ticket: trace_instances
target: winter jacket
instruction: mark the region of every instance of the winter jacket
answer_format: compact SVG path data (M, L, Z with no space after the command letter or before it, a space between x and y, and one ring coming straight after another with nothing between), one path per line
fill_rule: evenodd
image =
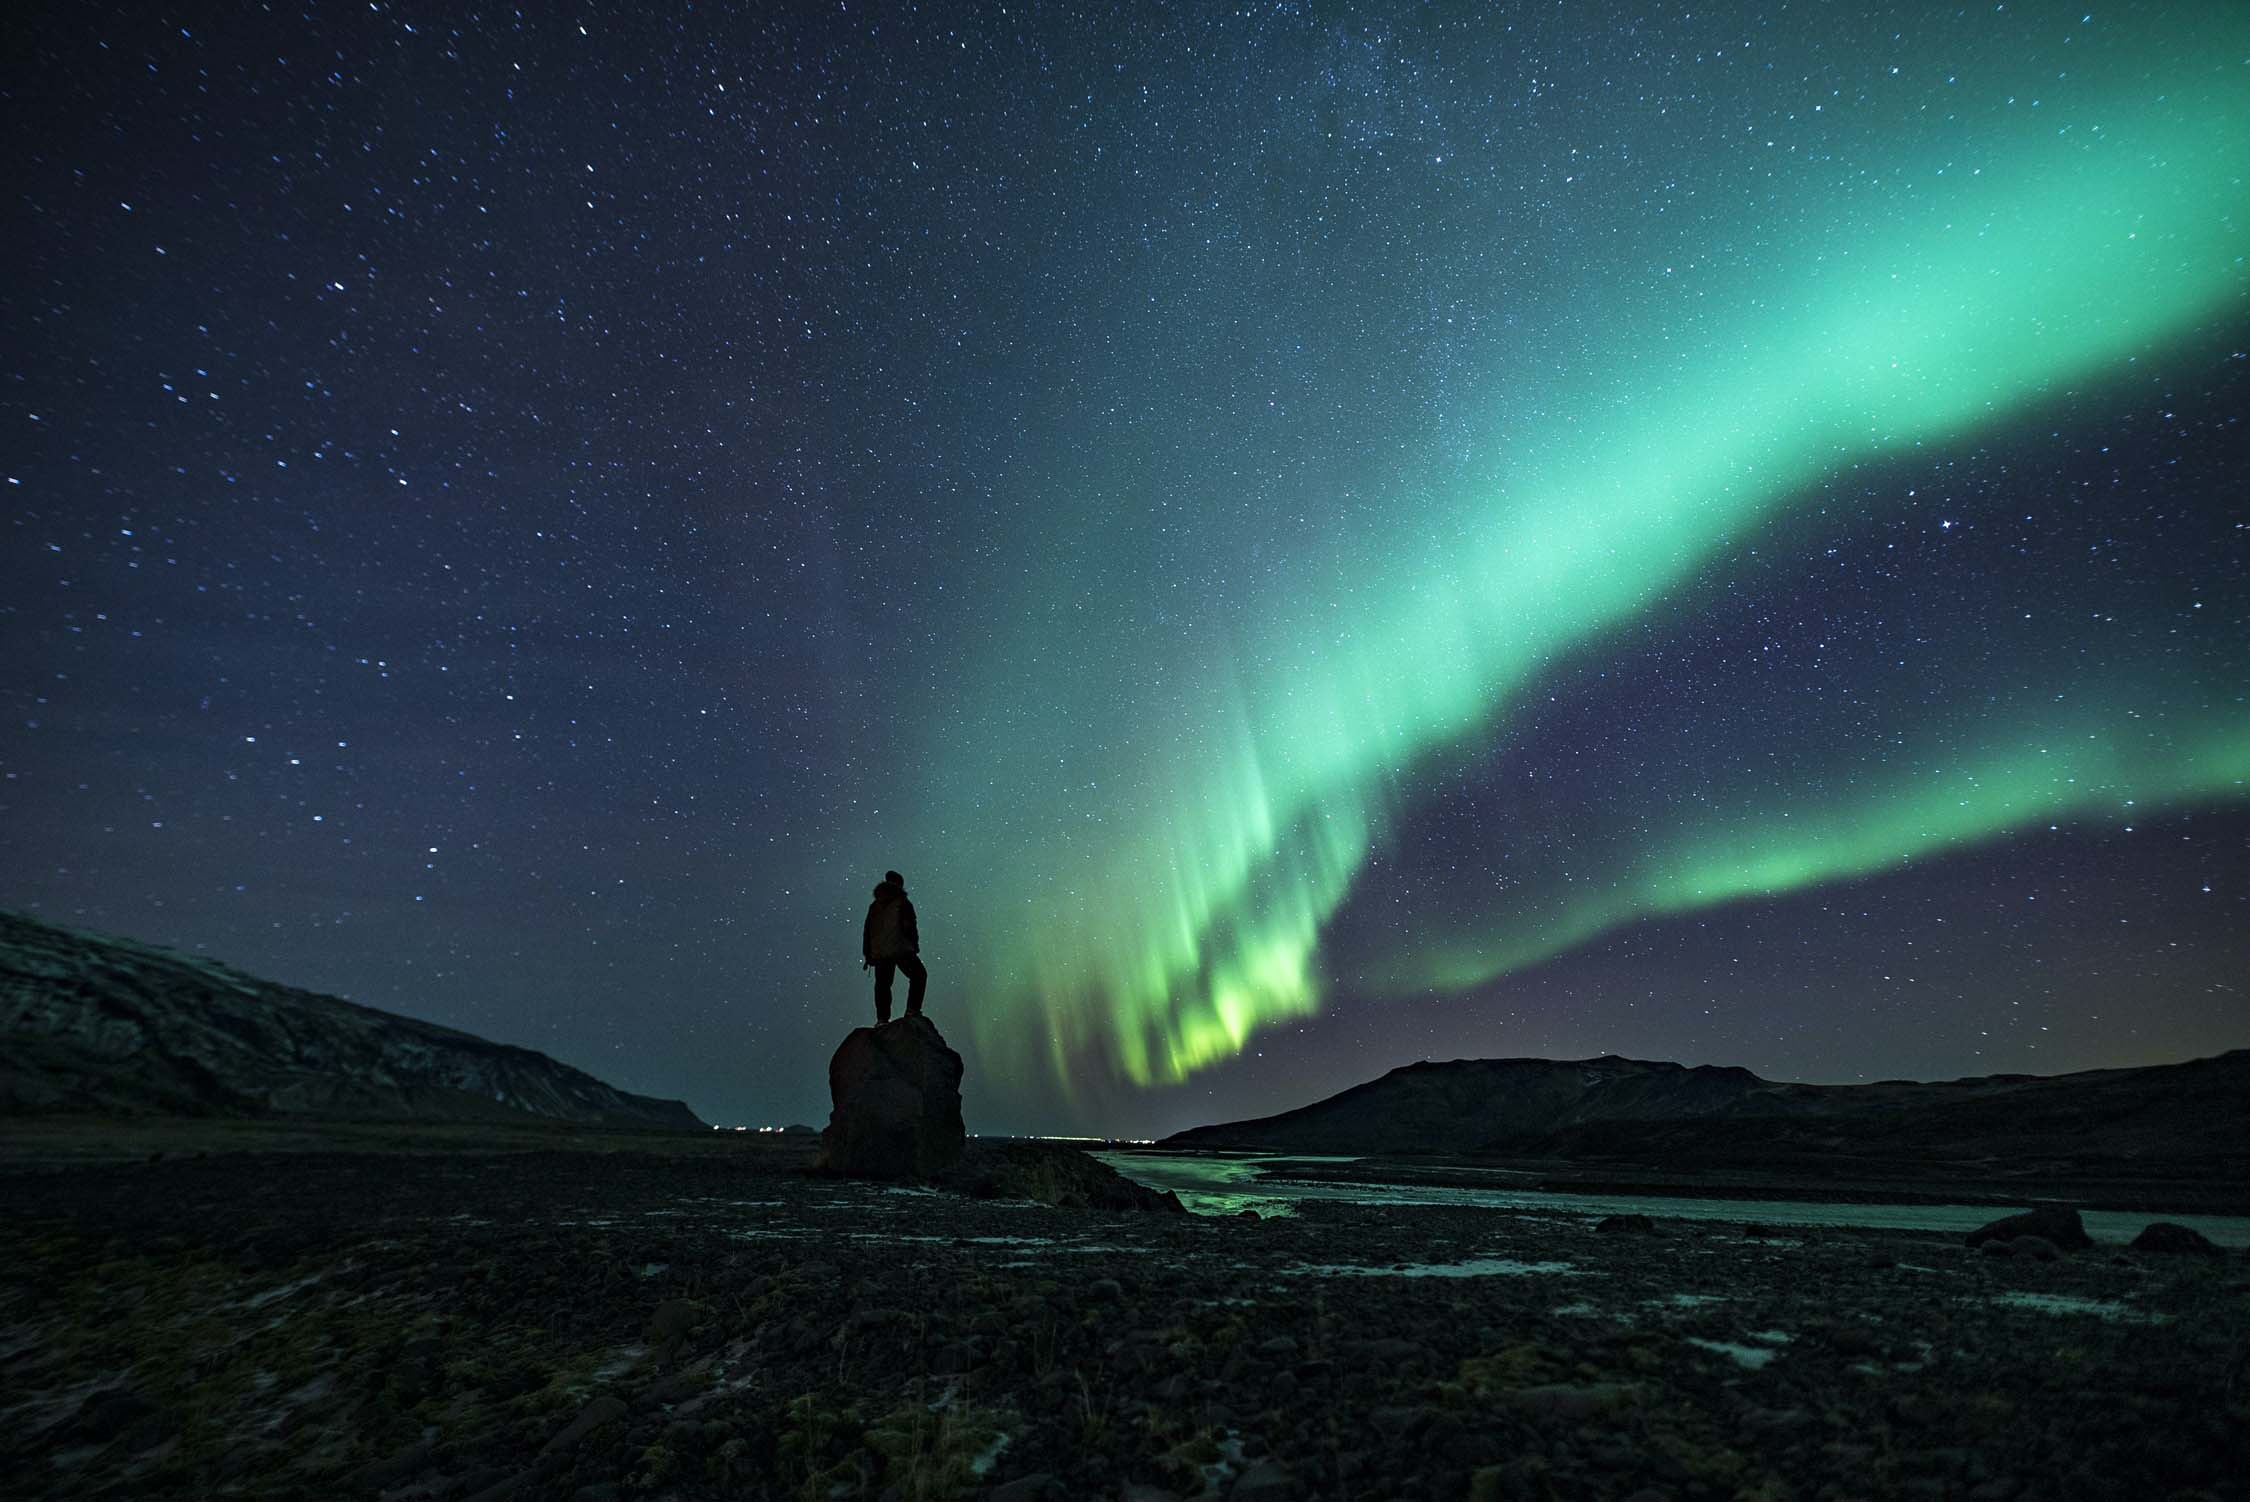
M863 930L863 959L874 962L894 961L904 955L919 954L915 912L903 886L887 882L876 885Z

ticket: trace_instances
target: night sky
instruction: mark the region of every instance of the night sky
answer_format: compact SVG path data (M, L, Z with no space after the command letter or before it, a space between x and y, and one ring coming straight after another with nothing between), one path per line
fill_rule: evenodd
M970 1128L1148 1134L1286 1108L1422 1057L1627 1054L1831 1081L2151 1064L2250 1044L2250 7L1785 6L906 6L45 6L10 27L0 580L0 907L218 956L250 972L526 1045L724 1124L825 1120L827 1055L870 1012L858 926L882 870L901 869L919 910L933 1017L966 1056Z

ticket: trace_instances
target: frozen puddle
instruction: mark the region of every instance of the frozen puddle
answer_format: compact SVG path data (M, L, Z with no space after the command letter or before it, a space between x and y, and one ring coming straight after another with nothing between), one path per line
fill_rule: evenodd
M298 1280L251 1296L239 1306L246 1310L256 1310L293 1295L320 1282L326 1273L317 1272Z
M1692 1337L1687 1337L1687 1344L1728 1356L1745 1369L1758 1370L1769 1364L1779 1352L1776 1347L1789 1341L1788 1334L1780 1331L1755 1331L1746 1338L1762 1343L1757 1345Z
M1066 1254L1102 1254L1145 1255L1156 1249L1143 1246L1126 1246L1092 1242L1056 1241L1052 1238L992 1235L947 1239L961 1245L1002 1246L1038 1250L1051 1250Z
M1990 1302L2004 1307L2027 1309L2058 1315L2089 1315L2113 1322L2159 1324L2168 1322L2169 1315L2134 1308L2117 1301L2093 1299L2075 1296L2022 1291L2011 1291L1993 1295Z
M1253 1207L1265 1215L1272 1200L1336 1202L1383 1206L1432 1205L1503 1210L1574 1221L1630 1212L1666 1219L1789 1227L1800 1236L1805 1229L1841 1227L1966 1233L1994 1219L1993 1206L1728 1199L1552 1191L1503 1181L1501 1175L1465 1175L1459 1184L1360 1182L1286 1178L1288 1162L1355 1161L1351 1159L1159 1153L1135 1150L1092 1155L1143 1186L1175 1191L1186 1208L1199 1214L1225 1216ZM2082 1210L2083 1225L2096 1242L2123 1246L2152 1218L2141 1212ZM2223 1247L2250 1247L2250 1216L2166 1216L2199 1231Z
M1285 1273L1323 1276L1428 1277L1467 1278L1471 1277L1540 1275L1587 1276L1570 1263L1562 1261L1525 1262L1506 1258L1473 1258L1449 1263L1419 1263L1379 1266L1352 1264L1301 1264L1285 1269Z
M971 1474L979 1479L988 1475L1001 1455L1009 1446L1011 1436L1001 1431L970 1463Z
M629 1345L612 1349L608 1360L592 1373L592 1380L596 1382L610 1382L632 1370L646 1353L646 1346Z

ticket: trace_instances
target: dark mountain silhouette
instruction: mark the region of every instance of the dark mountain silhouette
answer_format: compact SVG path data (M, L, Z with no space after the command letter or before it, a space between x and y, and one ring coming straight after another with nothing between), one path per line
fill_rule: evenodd
M684 1103L629 1094L533 1050L250 977L217 962L0 912L0 1111L438 1121L522 1121L527 1117L606 1127L705 1130Z
M1621 1058L1470 1060L1410 1065L1298 1110L1260 1119L1191 1129L1163 1140L1162 1147L1330 1154L1415 1154L1644 1162L1671 1168L1833 1165L1844 1161L1944 1164L1966 1169L1984 1161L2010 1173L2038 1163L2062 1170L2099 1161L2114 1170L2141 1162L2174 1176L2190 1165L2250 1167L2250 1049L2180 1064L2092 1071L2060 1076L2000 1075L1943 1082L1889 1081L1859 1086L1774 1083L1741 1068L1696 1067Z

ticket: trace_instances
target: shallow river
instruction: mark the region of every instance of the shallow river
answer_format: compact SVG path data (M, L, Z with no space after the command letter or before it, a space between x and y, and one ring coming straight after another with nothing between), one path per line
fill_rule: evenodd
M1191 1212L1224 1216L1250 1208L1265 1213L1289 1213L1297 1202L1316 1199L1368 1204L1422 1204L1496 1208L1573 1217L1596 1217L1619 1213L1779 1225L1846 1226L1966 1232L2007 1212L1987 1206L1711 1199L1551 1192L1510 1183L1511 1171L1491 1170L1489 1183L1456 1186L1356 1184L1290 1179L1285 1171L1291 1162L1344 1162L1352 1159L1110 1152L1095 1155L1127 1177L1152 1188L1173 1190ZM2090 1210L2081 1213L2086 1229L2097 1242L2126 1243L2151 1221L2167 1220L2193 1227L2223 1247L2250 1247L2250 1217L2159 1214Z

